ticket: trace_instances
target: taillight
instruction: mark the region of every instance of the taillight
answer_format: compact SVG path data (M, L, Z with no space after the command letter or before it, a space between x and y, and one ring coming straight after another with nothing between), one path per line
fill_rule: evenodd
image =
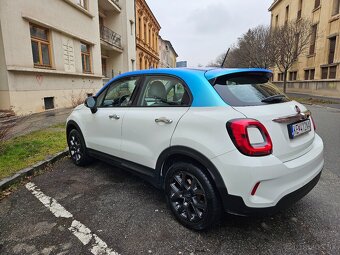
M311 115L310 118L311 119L313 124L314 130L316 130L316 125L314 120Z
M252 119L235 119L227 123L227 129L230 136L236 148L243 154L249 156L264 156L272 154L272 142L268 132L262 123L256 120ZM249 130L252 130L251 134L249 134Z

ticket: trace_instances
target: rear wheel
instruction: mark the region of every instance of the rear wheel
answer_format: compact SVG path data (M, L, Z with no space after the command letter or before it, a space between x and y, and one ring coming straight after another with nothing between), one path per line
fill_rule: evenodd
M79 166L84 166L89 164L92 160L90 156L88 155L84 139L82 135L78 130L74 129L69 133L68 137L68 141L69 151L71 158L74 163L75 164Z
M165 192L168 205L178 221L187 227L197 230L203 230L218 222L221 215L221 205L216 192L211 182L204 172L197 166L191 163L179 162L171 166L166 176L165 183Z

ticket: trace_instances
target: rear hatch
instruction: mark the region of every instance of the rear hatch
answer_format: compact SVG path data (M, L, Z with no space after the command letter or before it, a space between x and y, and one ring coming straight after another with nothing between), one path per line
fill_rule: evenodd
M271 138L273 146L273 155L283 162L289 161L301 156L309 151L313 142L315 134L312 122L309 113L305 107L297 102L289 99L288 97L281 93L279 89L269 81L272 74L265 70L258 69L250 70L249 69L240 72L217 75L213 77L206 75L210 82L221 97L226 103L245 116L245 118L249 118L257 120L265 126Z

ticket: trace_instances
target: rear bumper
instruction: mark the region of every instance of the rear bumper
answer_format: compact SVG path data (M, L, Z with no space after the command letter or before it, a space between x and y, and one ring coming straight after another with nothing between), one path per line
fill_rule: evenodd
M321 175L321 171L314 179L302 187L295 191L283 197L275 206L263 208L254 208L246 206L242 198L238 196L228 195L226 198L226 203L229 206L225 210L230 213L233 214L248 216L253 215L271 215L276 213L283 209L287 208L293 204L298 201L310 192L315 186L318 182Z
M280 161L279 159L272 155L264 157L248 157L243 155L237 151L230 152L217 157L211 160L220 173L227 189L228 194L221 194L225 211L241 214L248 214L249 211L276 211L293 203L305 196L315 185L318 181L324 164L323 151L323 142L319 136L315 134L315 138L310 150L305 154L293 160L285 162ZM255 194L251 195L252 188L259 182L260 182Z

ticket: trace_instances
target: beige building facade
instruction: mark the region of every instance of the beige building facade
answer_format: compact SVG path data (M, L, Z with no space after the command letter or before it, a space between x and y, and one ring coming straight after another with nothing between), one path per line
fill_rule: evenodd
M161 35L160 37L159 35L159 50L160 58L159 67L162 68L175 68L178 55L172 45L170 41L162 39Z
M49 109L71 107L76 98L83 98L96 92L103 84L104 76L112 77L119 73L135 69L135 65L134 4L127 0L116 1L112 0L49 0L47 5L45 0L1 0L0 5L0 109L7 109L12 108L17 114L24 114L44 111Z
M275 0L268 10L271 12L271 27L283 26L288 21L294 20L302 18L310 20L312 24L312 34L307 52L300 56L288 73L288 92L299 92L303 93L334 97L340 97L340 46L339 42L340 22L339 4L340 0ZM273 81L279 84L283 81L283 74L275 68Z
M160 59L159 56L159 32L161 27L145 0L135 0L136 6L136 46L137 68L139 70L143 69L158 68Z

